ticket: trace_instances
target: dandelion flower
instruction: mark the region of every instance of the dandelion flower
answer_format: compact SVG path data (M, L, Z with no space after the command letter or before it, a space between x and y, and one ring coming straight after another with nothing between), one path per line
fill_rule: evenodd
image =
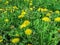
M42 9L45 11L48 11L48 9L46 8Z
M18 18L23 18L25 16L26 12L24 10L23 12L22 10L21 15L18 16Z
M60 22L60 17L58 17L54 19L54 21L59 22Z
M40 11L42 9L40 8L39 7L37 11Z
M47 13L46 16L50 16L51 14L52 13Z
M25 32L26 35L31 35L32 34L32 30L30 29L26 29Z
M51 21L50 18L46 17L43 17L42 20L46 22L50 22Z
M22 9L21 15L25 15L27 13L23 10Z
M49 10L46 8L41 8L39 9L41 12L45 12Z
M21 29L29 25L31 23L27 20L26 19L20 27Z
M59 10L56 10L55 13L58 14L59 14Z
M11 40L12 44L13 42L14 44L19 42L21 40L19 38L15 38Z
M23 15L19 15L18 18L23 18L25 16Z

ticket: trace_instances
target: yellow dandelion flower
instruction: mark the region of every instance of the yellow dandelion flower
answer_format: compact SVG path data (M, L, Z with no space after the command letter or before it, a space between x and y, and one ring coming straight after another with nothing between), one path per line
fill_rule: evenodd
M49 10L46 8L40 8L38 11L40 10L41 12L45 12Z
M21 29L29 25L30 23L31 22L27 20L26 19L20 27L20 29Z
M19 15L18 18L22 18L26 15Z
M59 22L60 22L60 17L58 17L54 19L54 21Z
M13 9L18 9L18 7L17 6L13 6Z
M31 35L32 34L32 30L30 29L26 29L25 34L27 35Z
M50 16L51 14L52 13L47 13L46 16Z
M27 13L23 10L22 9L21 15L25 15Z
M42 9L45 11L48 11L48 9L46 8Z
M23 18L25 16L26 12L23 10L22 9L21 15L18 16L18 18Z
M1 35L0 37L0 42L2 42L3 41L3 37Z
M37 11L40 11L41 9L42 8L38 8Z
M15 38L11 40L12 44L13 42L14 44L19 42L21 40L19 38Z
M8 22L9 22L9 19L6 19L3 21Z
M56 10L55 13L58 14L60 13L59 10Z
M50 18L46 17L43 17L42 20L46 22L50 22L51 21Z

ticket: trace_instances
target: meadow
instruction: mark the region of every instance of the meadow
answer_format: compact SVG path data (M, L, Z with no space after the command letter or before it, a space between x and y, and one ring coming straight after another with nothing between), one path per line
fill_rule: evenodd
M0 45L60 45L60 0L0 0Z

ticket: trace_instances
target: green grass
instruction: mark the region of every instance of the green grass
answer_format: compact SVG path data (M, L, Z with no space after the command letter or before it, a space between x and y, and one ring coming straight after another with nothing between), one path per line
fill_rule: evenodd
M31 0L24 0L26 1L22 0L3 0L1 1L0 2L0 9L4 9L2 10L0 10L0 34L3 38L2 37L3 41L1 43L0 41L0 45L11 45L15 45L15 44L12 43L11 40L12 38L16 38L16 37L20 38L20 42L16 43L16 45L27 45L29 44L36 45L60 45L60 44L58 44L60 40L60 32L57 31L60 30L60 22L56 22L53 20L57 17L60 17L60 0L32 0L32 5L29 5L29 4ZM29 25L26 27L22 29L19 28L19 24L20 26L25 20L29 20L30 21L30 25ZM51 19L51 21L49 22L42 21L42 18L45 17L47 13L49 13L50 10L52 10L52 12L50 16L47 16L47 17ZM29 36L28 36L24 33L27 28L28 30L28 28L32 30L32 34ZM26 11L26 15L22 18L19 19L18 17L21 13L23 9L24 10ZM46 8L49 10L45 12L37 11L39 7L42 8ZM13 9L13 6L17 6L18 9ZM59 12L59 14L56 14L55 11L58 10ZM7 22L3 21L6 19L10 20ZM15 27L11 29L10 27L13 26ZM14 35L16 34L19 34L19 36ZM8 2L6 5L5 2L8 1ZM30 10L30 8L33 8L33 10ZM11 12L12 9L13 12Z

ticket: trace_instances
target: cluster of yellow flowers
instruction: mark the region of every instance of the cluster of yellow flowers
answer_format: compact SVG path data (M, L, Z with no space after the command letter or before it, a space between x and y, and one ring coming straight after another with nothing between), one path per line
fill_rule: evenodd
M19 42L21 40L18 38L14 38L10 41L14 44L15 44ZM26 44L29 45L33 45L31 44Z
M56 10L55 13L58 14L60 13L59 10Z
M20 30L21 29L29 25L30 23L30 21L26 20L25 20L22 25L19 26Z
M41 10L41 12L45 12L49 10L46 8L42 8L40 7L36 10L40 12ZM60 11L58 10L56 10L55 13L58 14L60 13ZM53 11L52 10L48 11L52 13Z
M43 12L48 12L46 15L46 17L43 17L42 20L46 22L50 22L51 20L49 17L49 15L50 17L53 12L52 10L48 11L48 10L47 8L38 8L37 11L40 12L40 11ZM56 22L60 22L60 17L58 17L53 20ZM60 11L58 10L57 10L53 13L60 14ZM47 18L47 16L48 16L48 17Z
M11 40L12 44L13 42L14 44L19 42L21 40L19 38L15 38Z
M46 22L50 22L51 20L51 19L47 17L43 17L42 20ZM56 22L60 22L60 17L58 17L53 20Z
M30 23L30 21L29 20L25 20L19 27L21 29L27 27ZM26 35L31 35L32 34L32 30L30 29L26 29L25 32ZM23 10L22 9L21 15L18 16L18 18L23 18L25 16L26 12ZM31 8L31 10L32 10L32 9Z
M44 12L49 10L46 8L38 8L37 12L38 11Z
M26 12L23 10L22 9L21 15L18 16L18 18L23 18L25 16Z
M20 26L21 30L24 26L25 27L31 23L27 20L23 21L25 22ZM19 38L15 38L11 40L12 44L13 42L14 44L19 42L21 40ZM26 35L31 35L32 34L32 30L30 29L26 29L25 32ZM17 33L16 36L19 36ZM32 44L27 44L30 45Z
M60 22L60 17L57 17L57 19L56 17L54 21L56 22Z

